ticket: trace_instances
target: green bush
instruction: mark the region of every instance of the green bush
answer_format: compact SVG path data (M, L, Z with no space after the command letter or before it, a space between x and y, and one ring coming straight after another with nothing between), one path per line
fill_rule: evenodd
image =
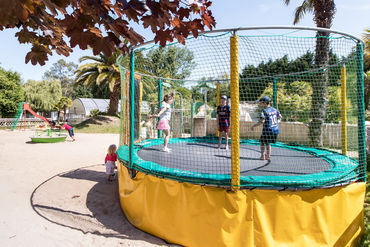
M366 121L370 121L370 110L366 110L365 113L365 119Z
M94 109L90 111L90 117L95 117L101 114L101 113L98 109Z
M17 72L7 71L0 67L0 117L14 117L14 115L17 111L18 103L23 101L24 99L23 93L23 89L21 85L21 80L20 76Z
M285 83L277 83L277 97L278 109L282 115L284 121L301 122L308 122L310 114L311 102L312 88L308 82L300 81L295 81L288 85ZM263 94L268 96L272 99L273 93L272 85L270 85Z
M284 121L301 122L306 122L306 123L310 121L310 113L312 101L312 88L309 82L301 81L295 81L291 83L287 83L277 82L277 97L278 109L281 113ZM326 111L326 117L325 122L334 123L338 123L341 119L341 106L340 89L337 85L328 87L327 95L328 101ZM272 98L273 94L272 84L264 91L263 95L267 95ZM349 111L353 108L350 99L347 102L347 111Z

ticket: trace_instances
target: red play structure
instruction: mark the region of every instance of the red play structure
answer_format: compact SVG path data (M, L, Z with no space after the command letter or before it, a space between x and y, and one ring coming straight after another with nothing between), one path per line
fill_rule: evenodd
M28 103L27 103L22 102L18 104L18 110L15 116L15 118L11 124L10 129L13 130L15 129L21 117L23 116L23 117L24 129L26 125L25 122L26 111L27 111L36 117L43 120L46 124L50 125L50 121L44 117L39 115L33 111Z

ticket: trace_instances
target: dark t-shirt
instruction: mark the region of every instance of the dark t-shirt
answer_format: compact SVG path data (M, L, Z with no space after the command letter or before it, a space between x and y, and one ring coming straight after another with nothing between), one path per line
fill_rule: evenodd
M261 113L261 119L264 119L264 121L262 133L265 134L278 134L280 133L278 123L278 119L280 114L279 111L272 107L268 107L264 109L263 109Z
M218 123L220 127L229 127L230 125L230 116L231 110L229 105L224 105L226 106L218 106L217 108L217 112L219 121Z

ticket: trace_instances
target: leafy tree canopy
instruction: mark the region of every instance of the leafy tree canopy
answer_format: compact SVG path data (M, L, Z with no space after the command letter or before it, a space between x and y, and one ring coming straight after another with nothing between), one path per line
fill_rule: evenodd
M95 95L91 89L89 88L85 88L83 85L77 84L73 86L73 90L70 95L72 99L81 98L106 98L104 97Z
M23 94L23 90L21 84L21 80L20 75L16 72L8 71L0 67L0 117L13 117L17 110L17 106L19 102L22 102L24 98Z
M61 84L59 80L46 80L38 81L30 80L24 85L25 99L29 104L34 111L47 112L55 110L55 106L59 101L62 96Z
M20 43L32 43L31 51L26 55L26 62L43 65L53 51L60 55L68 56L72 52L72 48L78 45L83 50L91 47L95 56L102 52L108 57L118 48L124 53L128 53L128 44L121 41L122 38L128 40L131 45L143 44L144 38L132 28L133 24L138 24L150 29L155 35L155 41L163 46L169 41L176 39L181 43L185 43L185 38L192 32L195 37L206 27L212 29L215 25L215 21L210 10L211 0L198 0L185 2L178 0L163 0L159 1L153 0L142 1L138 0L60 0L56 1L46 0L1 0L0 5L0 30L7 28L20 28L16 35Z
M295 81L291 83L289 88L287 88L285 83L277 83L278 110L279 110L283 117L283 121L292 122L303 122L308 123L310 120L310 114L312 98L312 90L311 83L303 81ZM328 103L327 107L326 112L325 122L338 123L341 119L340 89L339 87L335 86L329 86L328 89ZM267 95L272 98L273 94L273 88L270 84L262 94ZM348 108L347 110L351 113L352 105L350 100L347 103Z
M63 58L59 60L53 64L50 69L45 72L43 76L43 79L55 79L60 80L62 84L65 83L73 83L74 81L74 73L78 66L78 65L72 62L66 62Z
M315 68L314 59L314 54L308 51L307 53L293 60L289 60L287 55L284 56L275 60L270 60L267 62L261 62L258 66L250 65L246 65L240 75L240 92L241 100L250 101L256 100L260 97L267 86L272 83L274 76L277 76L278 81L288 83L284 86L289 87L290 83L294 81L296 77L282 76L285 75L313 70ZM329 71L329 86L338 86L340 78L340 65L336 68L331 68ZM340 64L340 60L336 54L330 52L329 65ZM301 74L307 81L314 82L314 77L318 74L310 73Z
M184 79L190 75L191 71L195 66L194 57L193 53L189 49L171 46L166 48L159 48L151 50L149 52L146 56L144 66L144 70L154 75L166 78L177 79Z
M74 73L78 66L78 65L72 62L66 62L65 60L61 59L54 63L49 70L44 73L43 78L44 79L55 80L59 80L61 83L62 91L62 95L65 97L71 97L73 91Z

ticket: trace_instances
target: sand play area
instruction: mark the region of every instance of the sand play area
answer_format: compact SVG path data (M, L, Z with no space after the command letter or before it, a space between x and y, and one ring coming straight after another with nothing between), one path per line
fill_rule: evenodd
M70 137L63 143L37 144L30 142L31 131L17 131L0 130L0 193L1 197L0 226L0 246L121 246L171 246L162 240L135 228L128 222L120 208L117 181L106 183L104 160L108 145L118 143L118 135L112 134L86 134L76 133L76 142L71 142Z

